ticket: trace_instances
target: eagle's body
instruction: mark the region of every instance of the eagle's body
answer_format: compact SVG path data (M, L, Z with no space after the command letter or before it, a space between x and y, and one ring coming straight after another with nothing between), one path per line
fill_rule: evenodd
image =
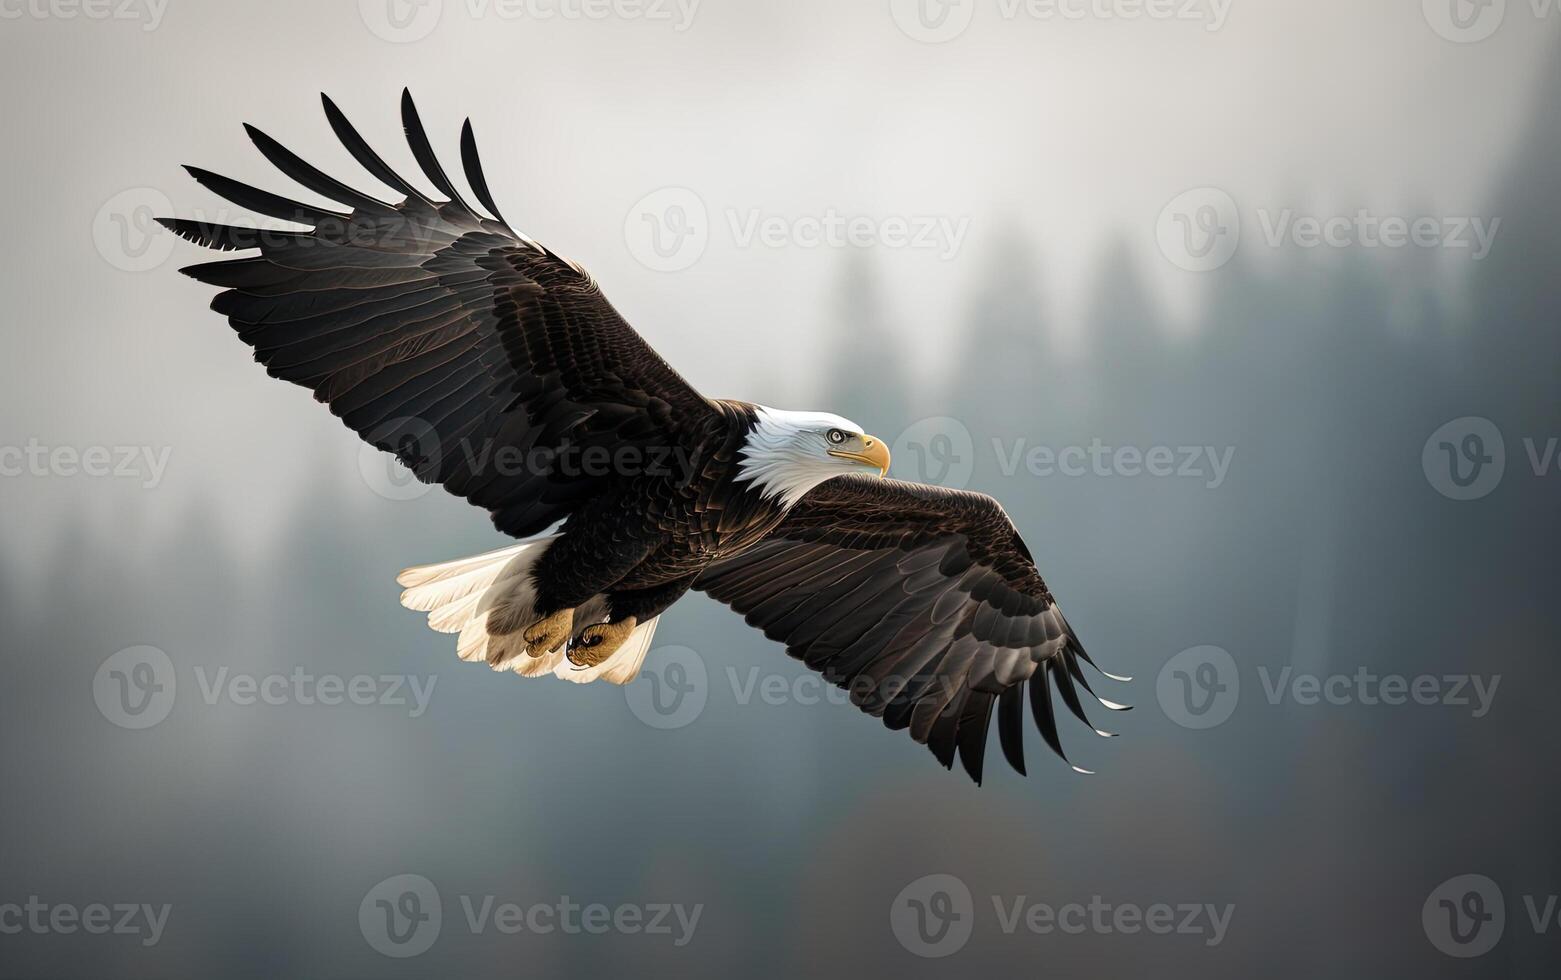
M266 157L306 188L345 207L340 211L308 205L193 168L196 179L237 204L312 230L265 231L173 219L164 224L198 244L259 254L184 270L223 289L214 302L273 375L304 386L371 444L396 454L414 473L489 511L497 528L521 542L489 554L405 571L403 604L428 613L433 628L458 633L457 654L521 674L626 683L638 675L659 616L692 588L721 600L851 695L856 704L928 745L947 767L957 755L978 782L994 709L1004 754L1022 772L1023 691L1047 744L1061 755L1048 680L1080 719L1085 655L1000 504L982 495L885 480L890 455L883 443L846 418L705 398L663 361L608 303L588 273L507 226L492 200L468 123L460 145L468 184L491 218L466 203L435 157L409 96L403 96L403 120L413 156L444 200L422 192L385 163L327 98L330 126L361 165L404 199L388 204L328 177L252 127L248 132Z
M728 401L697 424L673 434L679 445L667 454L666 464L648 473L626 473L608 490L572 513L563 523L560 540L540 562L538 578L543 608L573 607L598 592L608 591L616 609L629 593L668 593L667 605L688 589L708 564L725 554L734 554L761 540L784 517L785 509L775 498L740 492L740 454L754 422L754 409ZM615 536L596 533L603 526L619 529ZM636 613L642 622L661 608Z
M633 617L640 623L651 621L691 588L698 577L713 561L742 552L766 538L788 511L779 495L748 491L744 484L746 457L762 414L774 411L737 401L719 401L706 416L670 430L673 443L658 461L647 455L640 465L625 467L601 494L584 503L563 522L558 540L538 559L534 574L537 585L537 610L542 614L579 605L600 596L609 621Z

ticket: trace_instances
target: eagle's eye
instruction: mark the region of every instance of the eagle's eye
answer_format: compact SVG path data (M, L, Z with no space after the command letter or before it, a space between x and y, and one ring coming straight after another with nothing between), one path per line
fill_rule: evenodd
M846 438L846 433L838 429L831 429L827 431L826 437L831 444L839 444L844 442Z

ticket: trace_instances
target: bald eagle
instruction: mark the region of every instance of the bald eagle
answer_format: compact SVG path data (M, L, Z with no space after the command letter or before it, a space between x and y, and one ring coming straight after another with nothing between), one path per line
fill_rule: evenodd
M290 232L163 218L162 225L199 246L256 253L192 266L181 271L222 290L212 302L272 376L303 386L371 445L394 454L415 474L487 510L498 530L521 541L485 555L407 569L399 576L404 606L426 613L433 629L457 635L457 655L524 676L626 684L639 674L660 615L692 589L723 602L894 730L907 730L948 769L956 757L978 784L994 708L1003 754L1023 774L1024 691L1043 740L1064 760L1050 688L1088 726L1079 691L1094 693L1079 662L1092 664L1002 507L989 496L885 479L891 460L885 442L842 416L706 398L678 375L612 307L588 272L511 227L494 204L467 120L459 144L466 181L485 213L466 201L435 155L409 93L399 107L411 153L437 194L427 193L389 167L328 97L322 97L328 123L353 158L401 199L390 204L326 175L253 126L245 129L261 153L287 176L338 207L308 205L195 167L186 168L196 181L238 206L303 227Z

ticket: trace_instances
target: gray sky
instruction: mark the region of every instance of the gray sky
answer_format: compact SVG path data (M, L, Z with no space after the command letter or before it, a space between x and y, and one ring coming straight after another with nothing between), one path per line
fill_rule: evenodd
M1556 480L1561 122L1561 3L1448 0L1115 2L1106 11L1193 9L1193 21L1003 14L1011 0L702 0L691 20L530 18L563 3L603 9L662 0L125 2L138 20L87 20L75 0L0 0L7 333L0 406L0 623L5 623L0 751L0 902L163 902L174 912L155 949L127 936L0 935L2 964L19 975L388 976L582 975L963 975L1454 976L1468 973L1442 899L1506 895L1485 973L1543 977L1557 947L1524 906L1555 894L1556 758ZM395 602L395 570L500 546L486 515L437 489L403 502L376 454L299 389L268 378L179 267L213 254L152 233L152 214L238 220L177 168L186 161L302 198L243 137L245 119L365 191L377 189L329 134L316 94L326 89L393 164L412 170L396 113L407 84L451 172L461 118L473 116L496 197L511 222L592 269L623 313L702 390L792 408L842 409L895 446L894 475L990 492L1002 501L1093 657L1134 682L1096 688L1136 709L1061 732L1078 777L1027 734L1029 779L1006 773L991 738L983 788L938 768L922 747L808 686L816 675L710 598L689 597L662 622L647 679L622 690L493 676ZM542 902L561 897L707 904L697 940L681 951L641 935L504 934L470 929L459 899ZM1015 899L1059 907L1094 896L1125 910L1188 902L1236 910L1228 936L1005 931ZM444 931L423 958L390 959L362 923L361 910L404 873L425 874L444 896ZM972 939L955 959L918 959L894 921L928 875L954 874L973 896ZM427 708L247 697L231 684L311 677L426 680ZM663 682L690 714L669 728L637 701ZM167 716L146 728L125 728L132 680ZM1375 249L1365 240L1425 220L1430 244ZM874 336L838 337L842 294L876 324ZM836 215L868 243L808 246ZM1063 454L1109 446L1112 465L1066 472ZM1011 344L974 357L970 335ZM894 247L919 227L935 247ZM885 309L862 299L874 270Z
M168 521L194 496L218 492L263 527L284 513L293 468L266 465L280 456L313 455L353 477L352 438L299 392L267 380L206 304L211 290L173 274L200 250L153 241L151 269L124 272L111 254L116 210L165 198L179 214L235 217L176 168L188 161L277 190L294 191L248 144L238 123L251 120L312 161L365 187L375 186L330 138L315 93L326 89L391 161L410 168L395 111L400 86L409 84L451 169L460 119L474 117L494 191L511 222L591 268L616 304L672 362L708 393L809 408L831 358L828 298L853 245L768 245L744 232L767 220L805 238L808 218L865 218L893 329L919 379L935 383L957 315L1008 232L1026 237L1055 329L1070 336L1103 250L1119 239L1188 330L1196 330L1200 278L1168 263L1155 244L1157 215L1185 189L1213 185L1239 202L1248 256L1266 262L1255 216L1291 207L1320 218L1366 206L1381 214L1481 215L1525 113L1561 16L1538 19L1528 0L1509 5L1499 29L1477 44L1440 37L1417 1L1195 4L1193 20L1094 15L1070 20L1000 0L971 0L969 28L943 44L913 40L888 2L703 3L646 7L656 16L581 18L578 0L456 0L410 8L407 33L393 34L383 2L130 5L134 19L87 20L66 0L7 5L0 37L8 74L29 95L8 100L0 167L16 194L6 241L12 362L0 409L17 442L170 446ZM707 247L688 269L656 272L637 259L624 235L645 195L667 186L691 189L707 209ZM116 493L59 482L6 489L38 503L112 505ZM892 247L891 230L901 219L934 247Z

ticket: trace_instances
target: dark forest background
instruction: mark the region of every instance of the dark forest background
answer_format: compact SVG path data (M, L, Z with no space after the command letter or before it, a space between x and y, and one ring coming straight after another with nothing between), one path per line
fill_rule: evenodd
M1136 680L1101 690L1137 708L1108 720L1124 737L1107 743L1070 724L1063 739L1091 777L1073 775L1029 733L1031 777L1021 780L990 757L985 788L940 770L926 751L839 704L736 704L725 668L797 676L803 669L716 604L695 597L664 619L658 643L695 649L710 671L709 703L693 724L665 732L642 725L617 688L520 681L456 663L449 641L394 604L398 568L495 546L483 516L437 494L408 505L325 482L300 500L286 539L260 557L239 552L198 509L172 538L148 539L132 514L64 530L53 553L0 559L0 617L12 655L0 694L0 775L8 833L0 837L0 877L17 896L174 903L167 935L149 951L106 938L4 937L5 975L599 975L762 976L968 974L1238 976L1555 976L1561 932L1534 935L1520 897L1561 891L1561 744L1556 740L1559 474L1535 475L1522 440L1560 437L1561 73L1550 77L1489 212L1503 218L1494 253L1478 264L1425 252L1264 255L1255 242L1207 280L1196 333L1177 335L1122 247L1098 265L1081 349L1059 349L1042 311L1047 271L1016 232L967 306L961 347L939 392L887 375L873 392L843 384L822 401L881 434L935 414L959 419L976 449L971 486L1002 498L1097 661ZM510 900L676 901L706 905L695 940L682 950L644 937L466 935L455 901L464 892ZM426 716L388 708L206 706L191 680L194 665L260 674L301 665L315 672L438 675ZM1002 934L989 897L1236 904L1228 938L1212 949L1197 937ZM1021 437L1034 443L1235 446L1230 476L1215 490L1196 480L1004 476L990 445ZM1488 716L1455 707L1269 704L1257 669L1502 676ZM910 880L935 872L957 873L977 896L975 938L953 961L918 961L899 947L889 926L889 904ZM427 875L444 893L445 931L431 952L406 962L379 957L356 932L359 901L375 882L405 871ZM180 699L166 722L140 733L109 725L91 699L94 672L109 653L141 642L164 649L179 670ZM1421 903L1442 880L1470 871L1491 876L1507 895L1506 937L1481 961L1440 955L1421 931ZM1202 643L1227 648L1241 668L1242 700L1228 723L1202 732L1172 724L1155 700L1155 678L1168 657ZM1490 418L1506 437L1506 477L1489 497L1461 503L1437 494L1421 468L1421 449L1434 429L1462 415ZM843 262L836 317L845 350L894 347L868 262Z

